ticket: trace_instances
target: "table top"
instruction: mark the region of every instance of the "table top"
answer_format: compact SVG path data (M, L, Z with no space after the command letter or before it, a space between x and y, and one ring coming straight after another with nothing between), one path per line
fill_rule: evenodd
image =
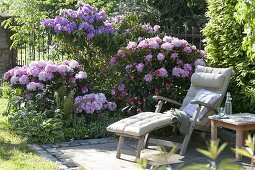
M255 114L249 113L236 113L238 114L233 114L227 118L228 117L221 118L217 115L209 116L208 118L212 120L216 120L222 122L235 125L244 125L255 124Z

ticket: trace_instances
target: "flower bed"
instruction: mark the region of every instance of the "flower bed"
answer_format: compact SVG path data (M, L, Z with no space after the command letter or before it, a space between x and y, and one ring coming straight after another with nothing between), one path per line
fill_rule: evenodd
M98 117L107 112L115 111L117 107L116 103L108 101L104 93L90 93L90 83L87 82L87 73L83 71L81 66L77 61L73 60L71 61L65 61L60 64L55 64L51 61L47 61L31 62L30 66L15 67L4 74L4 80L10 83L11 87L16 91L15 96L12 100L8 113L9 119L15 129L18 129L18 133L34 141L45 142L60 140L67 138L84 138L89 133L88 124L93 121L97 121ZM79 128L79 134L75 136L75 129ZM68 131L65 133L65 128Z

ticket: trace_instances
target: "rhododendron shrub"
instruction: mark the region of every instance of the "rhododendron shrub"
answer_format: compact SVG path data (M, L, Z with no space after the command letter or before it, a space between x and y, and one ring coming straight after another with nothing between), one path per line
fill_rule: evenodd
M120 15L108 17L105 11L96 8L88 4L78 2L76 9L61 9L59 15L53 18L47 18L41 21L42 26L45 30L53 35L53 39L51 43L53 44L53 50L58 51L69 57L78 61L84 65L86 65L86 70L89 75L89 80L94 81L95 87L100 86L100 91L103 87L106 92L114 84L112 79L110 79L108 61L116 52L121 47L125 45L129 41L136 39L139 37L149 37L153 36L159 32L160 28L158 25L154 26L147 24L140 24L137 16L133 15ZM63 46L64 44L64 48L60 48Z
M104 94L103 93L95 94L89 94L89 84L87 81L87 73L83 70L81 65L77 61L73 60L71 61L65 61L60 64L55 64L51 61L35 61L30 63L29 66L17 67L10 70L4 74L3 79L11 84L12 87L21 91L19 95L26 100L36 100L38 95L38 94L42 94L46 99L54 100L55 92L64 86L65 91L69 93L73 92L75 105L75 109L74 112L79 113L91 114L96 113L101 113L108 110L113 111L116 109L116 104L112 102L108 102ZM49 109L56 107L54 102L44 108L44 110Z
M155 104L151 98L154 95L160 95L172 98L180 101L186 93L186 91L190 84L190 78L195 69L196 65L205 65L204 59L204 51L197 49L196 46L190 44L185 40L184 40L169 36L162 37L157 36L152 38L139 38L137 42L129 42L125 48L121 48L114 57L110 60L110 64L117 70L121 70L123 79L112 91L112 95L116 98L125 101L130 106L138 111L152 110Z

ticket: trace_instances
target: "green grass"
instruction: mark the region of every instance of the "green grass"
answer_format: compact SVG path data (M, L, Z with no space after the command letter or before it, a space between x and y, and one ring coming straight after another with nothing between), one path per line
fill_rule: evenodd
M1 114L5 109L8 101L5 99L1 99L0 97L0 169L7 170L53 170L57 169L57 167L54 163L47 161L44 160L35 153L34 151L30 150L25 140L24 140L14 133L12 131L7 121L7 118L5 117Z

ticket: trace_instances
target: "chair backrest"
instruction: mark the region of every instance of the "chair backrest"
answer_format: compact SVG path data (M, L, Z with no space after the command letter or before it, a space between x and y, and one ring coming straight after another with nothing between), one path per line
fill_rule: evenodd
M191 85L188 91L186 96L183 101L182 105L180 109L181 110L187 105L189 104L191 100L195 97L197 91L201 89L204 89L209 90L216 93L221 94L221 95L220 99L213 105L215 109L216 108L220 106L222 102L228 87L230 80L231 77L234 73L232 68L216 68L201 66L197 66L197 67L194 74L192 75L191 80ZM208 121L202 119L208 119L208 113L212 114L214 113L210 111L198 122L202 122L200 123L203 124Z

